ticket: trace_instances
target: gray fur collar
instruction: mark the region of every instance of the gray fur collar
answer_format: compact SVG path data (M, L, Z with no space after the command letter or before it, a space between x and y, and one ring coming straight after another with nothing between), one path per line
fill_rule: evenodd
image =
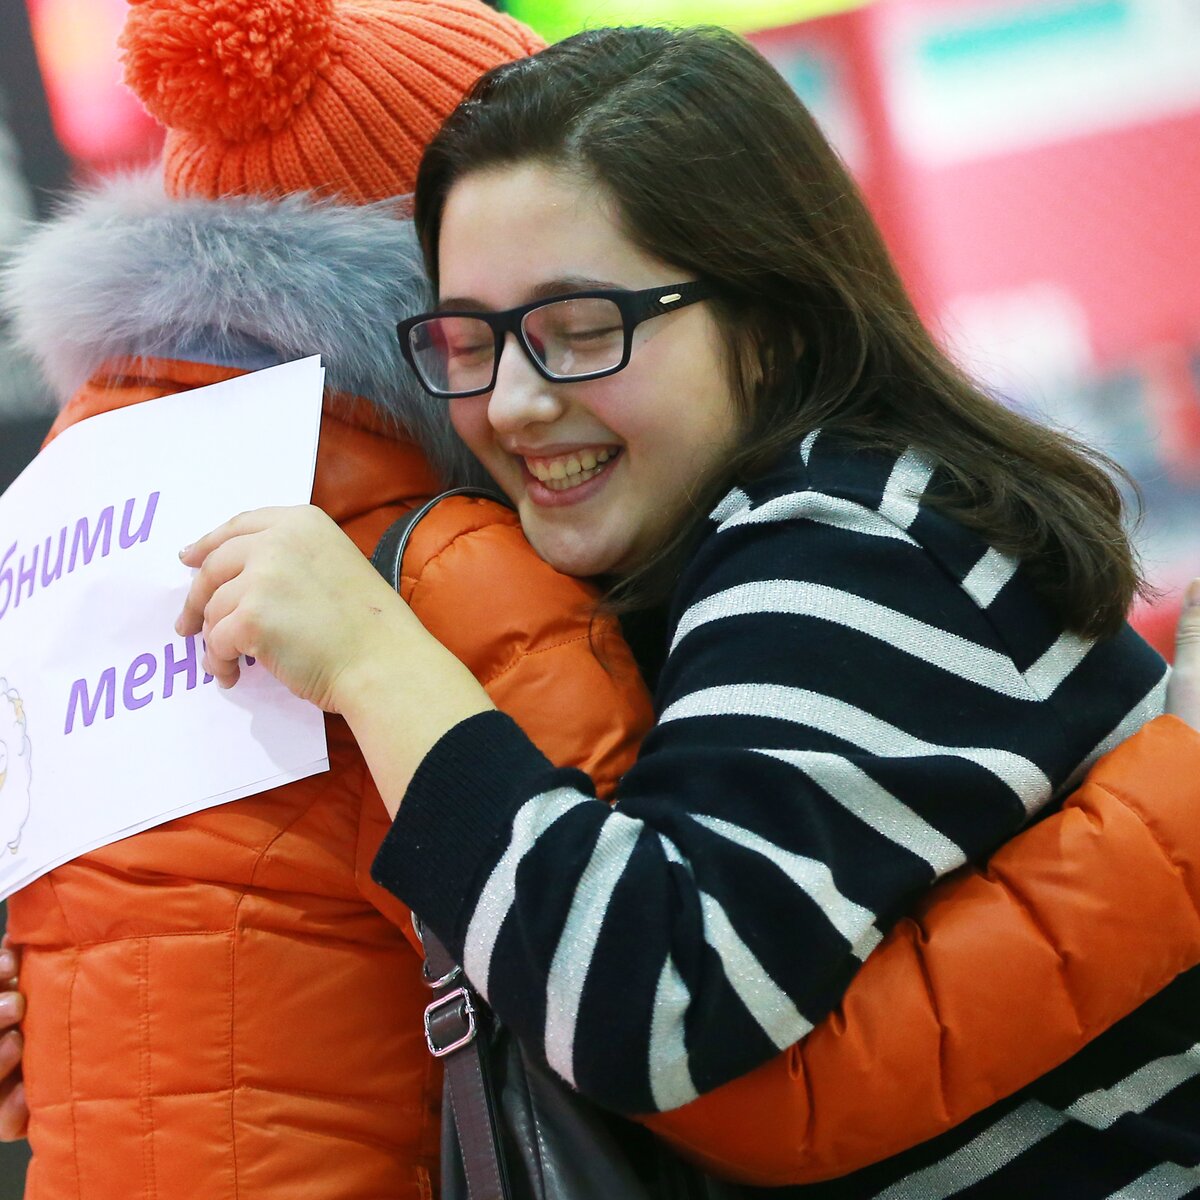
M147 174L113 180L81 194L19 246L0 280L0 298L19 344L33 356L62 403L106 361L116 357L170 356L191 345L260 345L284 361L320 352L329 388L369 399L420 445L446 478L455 482L478 475L449 425L446 405L428 396L416 384L401 357L393 329L397 319L429 306L429 291L411 221L399 218L397 202L350 208L298 195L282 199L168 200L158 179Z

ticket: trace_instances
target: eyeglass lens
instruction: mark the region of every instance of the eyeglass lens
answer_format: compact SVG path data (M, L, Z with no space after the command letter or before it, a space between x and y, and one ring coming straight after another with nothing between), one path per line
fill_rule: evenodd
M624 354L624 323L620 308L610 299L591 297L546 303L528 312L521 321L525 345L547 373L565 380L584 377L618 366ZM409 332L413 360L427 386L441 392L464 392L490 387L496 356L496 335L490 325L476 317L444 316L421 322Z

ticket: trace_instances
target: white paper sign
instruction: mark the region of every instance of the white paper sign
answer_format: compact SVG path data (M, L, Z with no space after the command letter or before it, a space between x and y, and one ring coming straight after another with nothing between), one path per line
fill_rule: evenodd
M238 686L224 692L202 672L200 639L180 639L173 628L194 573L179 562L178 550L238 512L264 506L306 503L311 495L325 373L315 357L93 417L62 432L0 497L0 898L77 855L174 818L329 769L322 713L295 698L260 666L244 666Z

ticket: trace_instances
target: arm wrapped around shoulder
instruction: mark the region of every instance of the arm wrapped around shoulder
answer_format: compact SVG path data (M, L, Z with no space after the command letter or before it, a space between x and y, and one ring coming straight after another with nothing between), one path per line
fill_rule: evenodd
M984 871L964 870L935 889L912 916L901 921L864 964L837 1010L796 1046L760 1067L681 1108L643 1118L645 1124L693 1160L722 1176L765 1186L811 1182L843 1175L927 1140L1053 1069L1200 959L1200 734L1172 716L1158 718L1099 762L1061 810L1003 846Z
M513 717L533 743L556 764L582 769L593 779L599 796L607 798L636 757L639 745L654 720L649 695L614 617L599 610L600 591L590 582L560 574L539 558L526 541L515 513L489 499L453 494L440 501L414 528L404 559L400 592L428 630L469 668L500 710Z

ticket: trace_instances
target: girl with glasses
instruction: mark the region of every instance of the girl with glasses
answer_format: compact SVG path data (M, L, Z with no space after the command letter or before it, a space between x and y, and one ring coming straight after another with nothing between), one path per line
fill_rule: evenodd
M940 878L988 855L1060 800L1092 761L1162 711L1166 667L1123 620L1141 585L1106 460L989 399L948 361L921 326L848 176L786 84L745 42L717 29L591 31L484 77L427 149L418 181L415 212L438 308L400 323L401 347L427 391L446 400L456 430L514 504L533 549L559 571L608 581L610 607L636 618L658 718L609 809L583 776L550 763L316 513L268 511L240 516L184 552L199 570L178 629L206 635L210 668L228 686L241 653L253 653L299 694L347 717L395 820L375 876L425 918L506 1022L578 1090L670 1133L670 1115L780 1055L830 1012L891 927ZM1188 1111L1197 978L1188 974L1057 1072L934 1141L831 1186L830 1195L949 1195L968 1187L1061 1196L1047 1162L1084 1181L1071 1195L1109 1195L1135 1185L1185 1195L1200 1148ZM1041 1016L1027 1004L1005 1028L1015 1040ZM979 927L979 973L988 975L988 926ZM1139 991L1142 999L1194 956Z

